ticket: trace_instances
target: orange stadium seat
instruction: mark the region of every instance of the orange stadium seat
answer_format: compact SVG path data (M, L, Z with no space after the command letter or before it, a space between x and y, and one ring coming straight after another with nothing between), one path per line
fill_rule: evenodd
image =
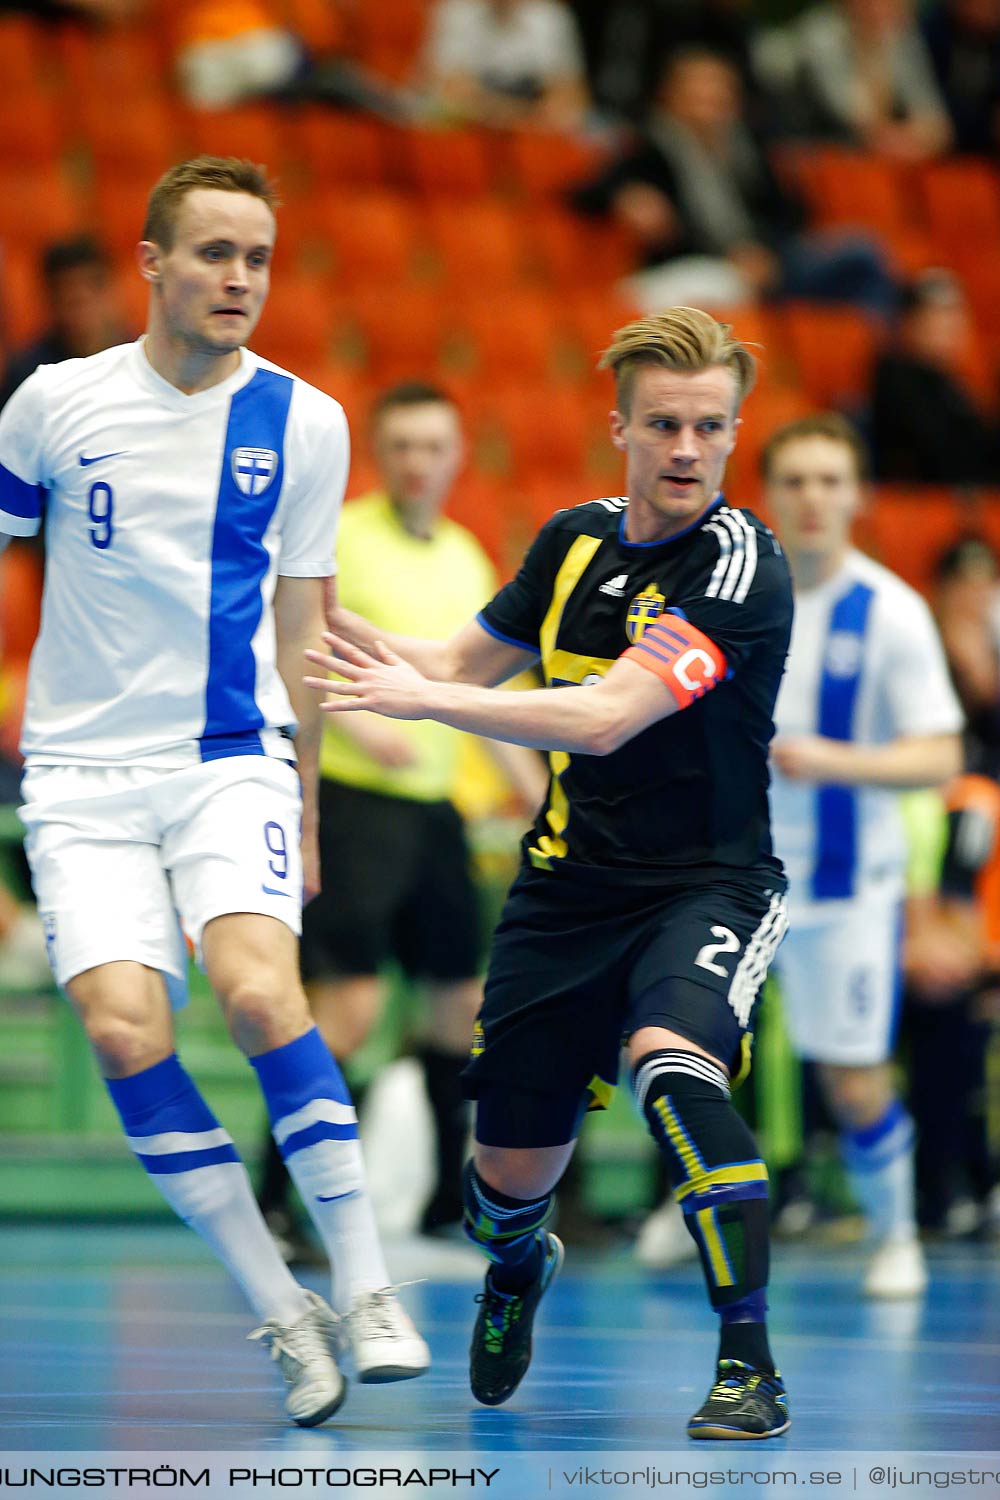
M27 664L39 627L42 590L42 560L34 548L14 544L0 556L0 630L5 668Z
M958 159L927 164L920 172L919 183L930 232L941 257L965 270L989 255L995 257L1000 246L1000 176L992 163L973 159Z
M454 318L444 300L426 288L404 294L402 288L393 288L393 296L387 296L384 287L376 286L349 298L349 310L361 334L368 359L368 376L376 384L386 384L405 379L441 379L442 360Z
M281 365L295 367L301 362L319 363L330 357L334 335L334 307L325 278L290 273L286 268L283 274L274 278L258 331L254 336L253 344L257 352Z
M625 231L611 224L589 221L557 204L541 203L531 209L529 222L530 234L535 246L534 254L541 269L559 288L602 287L634 270L636 263L635 247Z
M162 172L182 155L186 147L182 117L165 93L152 90L149 94L130 101L128 108L128 127L123 129L121 119L107 110L106 103L90 94L79 104L79 125L81 134L91 153L95 176L116 183L124 176L142 180L146 191Z
M559 134L530 131L509 132L504 138L509 172L522 191L532 197L558 196L596 171L607 154L602 149Z
M790 302L775 310L775 317L794 359L805 390L812 401L822 407L855 407L863 404L870 388L872 368L878 337L871 321L849 306Z
M909 274L933 262L933 246L920 223L909 170L887 158L836 147L822 147L800 152L797 161L797 177L817 225L824 227L853 227L876 231L892 253L900 269Z
M0 163L0 239L35 252L48 241L87 227L84 206L61 169L37 163L33 166L7 166Z
M379 5L361 4L354 9L352 42L358 57L374 71L396 81L403 81L413 73L423 44L429 10L428 0L380 0Z
M342 191L330 190L318 195L312 207L312 215L316 228L328 241L333 253L334 268L340 287L348 290L355 284L367 285L378 280L391 284L407 279L413 274L420 243L420 221L411 203L404 195L385 189Z
M264 164L279 177L287 149L284 115L277 105L261 103L220 110L192 110L189 115L194 151L215 155L244 157Z
M339 185L376 188L384 186L389 177L388 164L397 145L398 130L379 122L317 105L300 107L288 115L288 129L294 150L307 165L317 186L321 189L331 185Z
M489 415L495 421L507 444L512 474L521 478L552 472L568 477L581 476L585 470L590 438L589 412L578 393L559 384L519 384L515 387L501 388L488 398Z
M500 300L490 298L488 286L475 287L475 295L463 304L459 317L460 326L474 346L477 369L491 381L516 380L544 380L556 372L557 321L550 299L533 291L508 290Z
M460 195L470 197L489 193L494 184L494 165L491 154L491 136L488 132L470 129L440 129L418 128L400 133L396 168L406 185L426 194Z
M11 349L31 341L40 334L47 321L47 309L35 253L24 247L6 243L0 245L0 326L5 344Z
M71 103L88 97L103 100L105 108L125 127L130 102L161 86L167 74L168 61L155 29L138 26L114 25L99 29L72 26L60 27L55 35L56 50L64 72L64 92Z
M428 222L446 279L458 289L478 290L488 298L490 289L497 284L514 284L523 278L527 262L523 218L518 211L497 198L480 197L459 203L441 199L430 206Z
M608 346L615 331L639 315L636 307L612 289L593 290L567 299L560 312L577 345L585 372L592 373L603 350Z
M954 492L947 489L882 485L878 487L861 527L861 536L872 555L923 593L929 590L934 562L943 550L964 531L962 511Z
M29 17L11 14L0 17L0 94L23 92L38 88L44 75L47 55L47 29Z
M510 486L506 481L468 470L460 478L449 498L446 514L474 534L489 555L502 579L508 578L519 560L517 553L521 539L517 509L511 505Z
M726 489L733 503L758 507L761 487L760 458L763 447L773 432L786 423L815 412L815 405L799 387L780 384L765 376L760 385L753 390L741 410L742 424L738 431L736 447L727 464Z
M65 123L51 96L35 86L3 90L0 94L0 139L4 155L9 162L22 164L37 163L54 163L65 145Z

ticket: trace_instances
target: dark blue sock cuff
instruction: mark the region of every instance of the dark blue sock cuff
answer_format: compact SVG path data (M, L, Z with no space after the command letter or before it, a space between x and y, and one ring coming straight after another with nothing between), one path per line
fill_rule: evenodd
M761 1288L733 1302L717 1306L716 1310L720 1316L722 1324L727 1324L751 1322L765 1323L767 1310L766 1288Z
M257 1074L273 1119L279 1119L298 1110L318 1097L329 1098L350 1106L352 1101L341 1071L315 1025L302 1036L289 1043L249 1059Z
M175 1053L158 1063L128 1078L106 1080L107 1089L124 1126L130 1134L144 1134L140 1127L155 1121L155 1133L175 1129L190 1132L217 1128L218 1121L198 1092L193 1082Z

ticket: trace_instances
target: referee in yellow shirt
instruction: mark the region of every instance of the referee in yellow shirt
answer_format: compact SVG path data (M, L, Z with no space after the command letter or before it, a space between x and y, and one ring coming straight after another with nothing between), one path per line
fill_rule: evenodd
M400 723L364 713L329 721L321 751L320 822L322 893L305 908L300 957L315 1020L337 1059L347 1059L362 1045L378 1016L383 994L382 971L390 958L425 988L431 1036L419 1054L437 1134L437 1183L420 1225L427 1232L462 1220L461 1179L467 1131L467 1107L457 1078L467 1060L473 1025L481 1000L479 911L462 820L451 801L463 735L430 720ZM339 601L388 630L444 640L479 610L497 586L492 564L473 534L441 514L465 456L459 411L447 394L432 386L410 381L383 392L373 406L372 443L383 487L349 503L342 514L337 545ZM260 1203L278 1235L295 1243L286 1203L287 1183L275 1152L265 1171ZM539 758L525 751L525 786L541 795L546 781Z

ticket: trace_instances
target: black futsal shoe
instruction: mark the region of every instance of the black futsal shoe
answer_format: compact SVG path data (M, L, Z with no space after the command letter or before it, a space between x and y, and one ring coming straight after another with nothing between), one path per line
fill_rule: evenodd
M705 1402L687 1424L688 1436L695 1439L740 1440L765 1439L783 1434L790 1425L785 1388L778 1372L765 1373L737 1360L720 1360L717 1370L717 1378Z
M473 1395L480 1403L491 1406L502 1404L514 1393L528 1369L532 1355L532 1326L539 1302L561 1266L564 1258L564 1248L559 1238L551 1232L539 1231L543 1260L537 1278L523 1291L504 1293L492 1285L492 1268L487 1271L483 1292L475 1299L480 1305L470 1347L470 1382Z

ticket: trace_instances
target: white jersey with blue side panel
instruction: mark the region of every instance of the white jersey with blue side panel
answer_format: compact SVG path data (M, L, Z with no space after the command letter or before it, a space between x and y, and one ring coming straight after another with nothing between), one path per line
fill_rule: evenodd
M31 661L21 750L31 764L145 762L171 768L236 753L276 754L292 760L293 712L276 667L272 603L278 577L323 577L332 573L335 535L349 464L348 424L337 401L244 349L234 375L205 391L186 396L152 370L141 341L85 358L42 367L19 388L0 415L0 531L27 536L45 526L46 569L41 628Z
M896 575L853 549L836 575L818 587L797 591L788 663L774 712L778 736L818 735L876 746L901 737L959 732L963 713L952 687L937 629L925 601ZM903 894L907 850L897 791L887 788L820 785L791 780L774 767L771 792L774 846L789 875L789 912L792 922L833 920L843 909L843 902L858 899L899 900Z

